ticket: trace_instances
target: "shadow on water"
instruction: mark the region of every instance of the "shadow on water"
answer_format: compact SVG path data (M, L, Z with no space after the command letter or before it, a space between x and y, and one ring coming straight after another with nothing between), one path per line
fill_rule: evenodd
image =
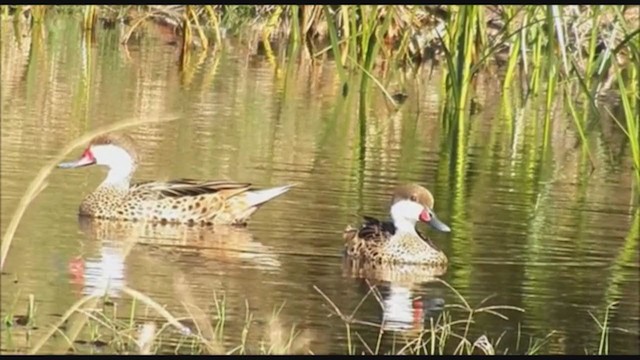
M1 217L3 232L26 187L40 167L71 140L92 129L128 117L154 118L169 112L181 114L176 123L135 127L130 133L139 142L142 161L136 177L150 179L176 178L232 179L262 186L294 182L301 185L259 211L247 228L203 228L77 220L78 202L102 180L104 170L52 173L48 187L28 209L17 232L2 277L1 316L23 315L30 294L35 297L37 328L13 335L14 347L2 343L3 352L29 348L33 340L83 295L107 291L122 321L136 305L136 321L143 322L153 317L120 292L124 285L148 295L178 317L185 317L184 296L213 318L213 294L226 298L225 343L235 346L243 337L248 312L253 314L249 338L259 341L274 310L281 307L280 320L308 332L314 353L345 353L347 342L361 336L371 345L381 332L373 324L385 323L381 352L396 350L393 340L428 328L431 320L460 303L459 296L434 278L444 280L463 295L471 307L505 304L525 309L525 313L509 313L508 319L479 316L473 327L471 340L485 334L515 354L526 351L528 340L548 337L542 352L557 354L584 353L598 347L601 331L590 312L602 321L607 305L617 302L610 315L610 353L638 353L638 210L628 144L611 119L603 118L586 133L590 157L586 156L572 122L558 109L546 117L544 99L522 98L518 92L501 89L494 73L480 73L473 92L482 108L460 121L443 106L442 71L417 74L396 86L406 91L405 103L392 111L376 86L360 89L361 79L355 73L343 85L331 60L306 61L295 47L273 56L229 44L227 51L193 52L189 59L180 59L178 46L146 37L132 39L126 48L120 46L117 30L96 28L94 38L83 37L76 20L47 22L29 37L5 23L2 30ZM342 257L342 231L365 215L387 217L390 192L399 182L417 182L434 190L436 212L453 230L448 234L428 233L451 261L446 269L358 267ZM351 334L318 289L345 315L355 311L358 321Z

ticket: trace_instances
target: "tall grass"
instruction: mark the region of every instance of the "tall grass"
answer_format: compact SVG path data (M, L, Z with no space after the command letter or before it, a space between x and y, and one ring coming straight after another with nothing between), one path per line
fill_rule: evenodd
M638 66L631 66L625 75L619 68L615 73L616 78L624 115L624 123L616 119L616 121L629 140L633 162L635 170L636 184L640 190L640 119L639 112L640 102L638 86L640 82L638 71ZM640 61L639 51L638 47L634 47L634 52L635 60ZM627 81L624 79L630 79Z
M97 20L97 9L95 5L89 5L85 7L83 17L83 29L88 31L92 31L95 27Z
M609 355L609 346L610 326L609 324L610 310L617 305L617 302L613 302L607 306L605 312L603 321L599 321L590 311L589 314L599 327L600 331L600 338L597 352L595 353L598 355Z
M126 44L132 33L142 29L143 24L150 21L174 28L180 38L184 53L196 48L207 50L212 42L223 47L225 34L237 34L247 29L259 31L257 39L269 53L273 42L293 42L308 48L313 57L323 56L330 49L338 67L342 83L347 83L342 67L357 71L359 67L371 72L374 66L387 67L388 63L413 64L443 60L447 62L451 92L457 108L462 109L467 98L473 75L479 68L507 59L508 69L504 81L505 85L511 84L517 67L524 71L530 92L537 95L543 79L547 79L548 90L554 90L559 80L575 79L573 72L581 72L587 88L607 91L613 80L612 63L620 52L632 54L627 65L637 61L637 43L637 9L626 6L586 6L536 5L516 6L510 5L488 6L469 5L461 6L359 5L323 6L311 5L251 6L217 5L123 6L107 7L91 5L87 6L31 6L24 10L18 6L7 6L3 8L5 14L27 12L34 22L40 22L47 15L61 11L82 11L84 28L91 29L99 18L106 22L124 21L130 25L122 41ZM363 84L367 85L369 77L363 77ZM349 55L354 64L346 62Z

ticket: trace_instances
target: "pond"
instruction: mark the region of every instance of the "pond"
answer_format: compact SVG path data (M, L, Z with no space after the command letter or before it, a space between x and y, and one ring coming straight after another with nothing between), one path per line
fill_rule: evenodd
M543 139L544 99L519 105L516 94L504 94L497 73L482 73L474 94L482 108L470 116L463 140L444 128L442 120L442 68L427 69L415 77L389 71L383 82L391 91L405 91L408 97L398 109L393 108L376 86L363 98L354 84L344 97L335 65L330 59L314 62L299 58L273 58L232 41L221 51L201 56L196 51L182 68L179 48L159 36L146 36L120 46L118 29L98 29L94 41L83 39L78 19L61 18L49 21L40 37L6 23L2 24L1 218L3 235L21 198L38 171L69 143L90 130L125 119L146 119L174 115L175 121L134 126L125 131L135 139L141 160L134 180L185 178L234 180L264 187L297 184L292 190L260 207L246 228L205 231L175 227L156 230L133 224L118 229L109 223L83 223L77 216L79 202L101 182L107 171L99 167L52 171L46 187L28 208L18 228L1 277L2 316L24 314L31 294L36 305L34 329L3 325L2 352L24 351L42 337L77 300L90 293L107 293L122 318L127 319L133 305L140 321L159 316L133 300L123 289L136 289L181 318L189 315L183 303L192 303L209 314L215 313L214 300L224 297L227 351L240 342L248 311L254 320L249 336L259 338L270 331L268 320L276 309L284 332L294 327L305 332L312 353L345 353L351 340L359 353L366 349L354 334L351 338L327 298L346 314L354 313L360 323L350 328L374 347L379 329L362 323L386 323L381 351L390 351L404 334L429 326L429 316L462 301L449 285L473 307L504 305L522 308L501 310L507 320L487 313L478 314L470 338L485 334L511 353L522 353L537 342L545 354L581 354L598 349L601 331L593 316L602 322L609 304L609 353L638 354L639 292L638 240L629 230L638 222L631 162L624 136L614 121L605 116L587 132L587 156L574 125L560 104L554 108L548 140ZM358 275L343 262L343 229L359 223L363 214L387 219L392 188L407 181L421 184L433 191L437 216L453 230L447 234L419 224L450 260L441 282ZM367 295L371 287L379 291L380 301ZM77 343L77 351L101 351Z

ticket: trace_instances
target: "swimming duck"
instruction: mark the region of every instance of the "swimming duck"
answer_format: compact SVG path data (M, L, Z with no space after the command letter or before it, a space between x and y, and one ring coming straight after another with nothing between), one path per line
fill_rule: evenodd
M252 189L250 183L246 183L222 180L205 180L179 179L168 181L149 181L132 183L131 179L139 160L132 138L125 134L111 133L96 137L88 145L80 158L74 161L60 163L57 167L65 169L77 168L93 165L100 165L108 167L109 171L103 182L92 192L84 198L79 207L79 215L90 218L135 221L144 221L164 223L207 224L246 225L250 216L262 205L268 201L287 192L294 185L288 185L260 190Z
M364 222L359 229L348 226L343 234L346 254L352 258L377 263L391 263L420 264L434 266L446 265L448 260L445 254L437 248L429 238L419 233L416 228L416 222L421 221L442 232L450 232L450 228L438 219L433 209L434 199L429 190L417 184L405 184L397 187L393 192L390 210L392 221L381 221L372 217L364 216Z

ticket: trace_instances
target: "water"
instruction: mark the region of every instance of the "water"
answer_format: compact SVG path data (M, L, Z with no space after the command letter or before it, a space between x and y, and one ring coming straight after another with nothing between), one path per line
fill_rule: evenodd
M246 229L200 232L183 228L155 229L131 225L117 228L107 223L88 224L77 221L77 204L105 177L104 169L55 170L48 179L48 186L27 210L14 238L2 276L2 314L25 314L29 294L35 295L37 328L27 335L2 336L3 352L31 346L72 304L86 294L109 292L123 318L132 304L125 287L144 293L177 316L189 316L181 302L186 300L213 314L214 296L225 297L227 350L239 343L248 307L255 321L249 336L259 338L270 331L267 322L274 310L283 305L279 318L285 329L303 329L313 353L345 353L348 333L320 291L347 315L351 313L370 289L365 280L353 277L343 263L341 234L347 224L356 224L361 214L386 217L391 189L399 182L419 182L433 190L437 215L454 230L447 235L423 228L451 260L443 279L460 292L471 306L508 305L524 308L525 313L504 309L507 321L485 314L478 316L473 339L485 332L494 341L504 332L503 344L513 352L525 352L531 339L545 339L543 353L574 354L597 350L601 332L589 312L602 319L608 303L618 302L611 315L610 353L638 354L638 239L629 236L634 214L631 164L623 135L609 118L589 132L589 147L595 168L591 173L588 158L582 155L571 119L555 110L548 149L542 149L542 106L505 104L494 74L482 75L477 96L484 108L471 118L465 144L460 144L441 127L439 108L442 103L440 72L408 80L393 74L387 85L393 90L405 89L410 98L395 112L375 90L361 114L357 90L342 98L333 62L270 62L266 56L247 52L243 46L229 43L228 50L205 58L193 53L188 66L180 71L178 48L150 35L132 42L127 49L118 45L118 31L99 29L95 43L83 42L77 20L57 19L48 23L43 38L17 35L9 22L2 25L1 219L3 235L25 189L40 169L68 143L89 130L127 118L152 118L176 113L178 121L130 128L143 159L135 179L203 178L245 181L261 187L298 182L298 187L259 209ZM440 282L370 280L382 294L382 306L370 294L354 316L362 322L388 321L383 350L389 351L393 337L429 325L423 319L449 305L462 303L455 293ZM378 331L366 325L353 326L373 347ZM505 120L505 108L523 116L511 124ZM523 335L516 350L518 326ZM143 306L138 304L140 320L144 318ZM359 125L366 120L364 135Z

